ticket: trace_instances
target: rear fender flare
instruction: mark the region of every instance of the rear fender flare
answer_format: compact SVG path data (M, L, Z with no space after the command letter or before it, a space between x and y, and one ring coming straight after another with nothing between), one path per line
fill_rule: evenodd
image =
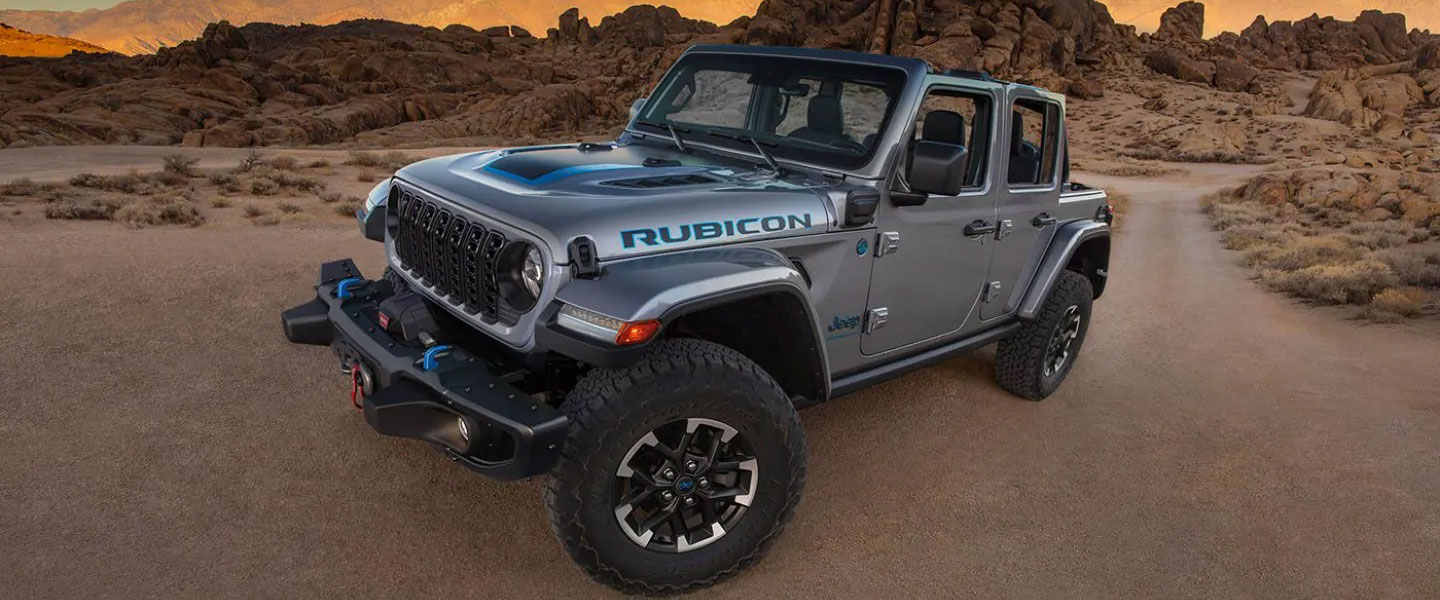
M1068 268L1077 251L1088 242L1104 239L1108 242L1110 235L1110 226L1100 221L1075 221L1064 225L1058 230L1045 254L1029 288L1023 298L1017 310L1017 316L1022 320L1033 320L1038 316L1044 303L1060 274ZM1104 284L1095 286L1097 298ZM1108 266L1108 249L1106 256Z

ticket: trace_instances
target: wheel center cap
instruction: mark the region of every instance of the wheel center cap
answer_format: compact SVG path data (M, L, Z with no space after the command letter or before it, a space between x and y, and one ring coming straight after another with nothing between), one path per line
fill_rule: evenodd
M681 476L673 485L673 487L676 492L683 495L688 494L694 491L696 484L694 479L689 476Z

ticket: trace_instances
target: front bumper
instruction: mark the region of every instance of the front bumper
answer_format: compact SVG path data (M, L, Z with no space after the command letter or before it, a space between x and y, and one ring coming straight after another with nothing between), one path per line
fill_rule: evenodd
M332 346L343 362L362 365L372 384L361 403L368 423L379 433L422 440L437 445L453 460L492 478L510 480L543 474L555 464L569 421L561 411L535 400L491 371L492 361L456 346L442 353L432 352L426 361L427 348L406 345L379 326L375 317L379 302L390 295L386 285L366 283L352 260L347 259L322 264L314 300L283 312L281 321L288 339L294 343ZM461 434L460 420L464 420L468 437ZM336 296L343 287L346 298Z

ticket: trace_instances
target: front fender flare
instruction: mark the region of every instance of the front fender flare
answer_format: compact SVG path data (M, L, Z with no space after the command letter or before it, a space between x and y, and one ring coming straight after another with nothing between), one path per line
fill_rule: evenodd
M1064 225L1057 231L1049 246L1033 279L1017 310L1017 316L1022 320L1032 320L1037 317L1044 303L1060 274L1067 269L1076 251L1085 243L1100 238L1110 238L1110 226L1100 221L1075 221Z
M817 375L812 385L819 392L818 399L828 398L829 389L828 363L805 278L787 258L774 250L762 248L721 248L692 250L637 258L606 264L598 278L570 280L556 295L557 303L569 304L627 322L658 320L667 326L688 314L746 298L777 293L790 295L805 312L804 330L808 332L814 355L795 359L813 361ZM643 354L643 347L604 352L605 357L599 361L576 357L599 366L614 368L630 365ZM575 340L557 340L562 333L552 326L545 326L540 333L542 344L554 348L559 341L568 345Z

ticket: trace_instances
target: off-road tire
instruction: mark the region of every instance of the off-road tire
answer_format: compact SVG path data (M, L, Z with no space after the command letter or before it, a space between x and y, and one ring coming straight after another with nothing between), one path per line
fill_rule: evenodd
M760 559L790 520L804 485L806 459L803 429L787 395L769 374L736 350L695 338L659 340L640 362L625 369L595 369L586 374L566 397L563 407L571 422L561 459L542 488L552 529L572 559L593 579L627 593L666 595L707 587L732 576ZM630 448L647 433L668 422L690 418L714 419L729 424L752 445L759 466L755 499L734 528L712 544L682 553L661 553L633 542L617 523L613 496L616 470Z
M1066 270L1060 274L1036 319L1027 323L1016 333L998 343L995 367L995 377L999 386L1012 394L1035 401L1043 400L1052 394L1064 380L1077 359L1090 323L1093 295L1091 282L1078 272ZM1070 344L1068 358L1059 369L1048 376L1045 372L1052 342L1063 323L1065 315L1071 307L1077 308L1080 319L1078 334Z

